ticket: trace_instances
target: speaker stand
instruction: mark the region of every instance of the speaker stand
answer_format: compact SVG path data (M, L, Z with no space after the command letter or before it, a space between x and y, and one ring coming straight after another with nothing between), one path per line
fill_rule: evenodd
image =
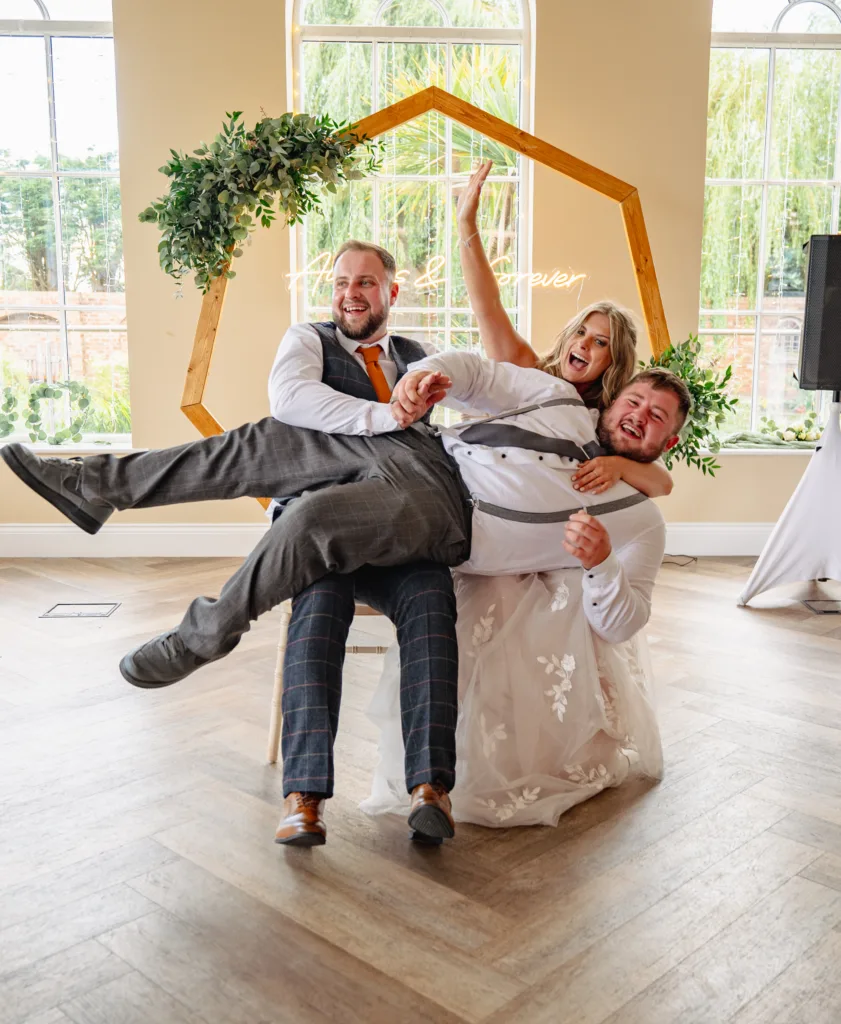
M761 592L785 583L823 579L841 580L841 530L839 526L839 510L841 506L841 392L835 391L830 409L830 416L820 442L800 482L777 523L737 603L744 605Z

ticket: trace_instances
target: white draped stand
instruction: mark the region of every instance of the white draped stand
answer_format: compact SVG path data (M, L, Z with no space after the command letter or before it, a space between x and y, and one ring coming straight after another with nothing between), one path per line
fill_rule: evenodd
M776 525L739 599L739 604L744 605L759 593L785 583L823 579L841 580L841 402L835 400L830 407L830 417L819 446L812 458L798 486Z

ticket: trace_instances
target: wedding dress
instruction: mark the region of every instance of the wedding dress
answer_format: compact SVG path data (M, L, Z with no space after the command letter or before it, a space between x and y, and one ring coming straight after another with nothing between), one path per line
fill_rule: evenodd
M662 750L652 699L650 665L642 633L623 644L609 645L594 634L583 613L581 569L566 569L547 573L493 577L455 573L460 661L456 785L451 795L455 819L493 827L537 824L556 825L561 814L609 786L619 785L632 769L656 779L662 776ZM399 653L394 645L389 652L368 713L380 727L380 758L370 795L360 806L369 813L406 812L409 802L405 786L399 704Z

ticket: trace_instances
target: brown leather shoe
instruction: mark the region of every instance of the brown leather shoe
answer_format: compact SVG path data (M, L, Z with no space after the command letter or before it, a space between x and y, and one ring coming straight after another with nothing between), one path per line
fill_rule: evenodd
M323 821L322 814L325 800L319 795L293 792L286 797L283 808L283 814L276 833L275 842L281 844L303 846L323 845L326 841L326 828Z
M408 821L409 825L421 839L428 837L435 840L454 837L454 823L451 812L451 802L447 791L442 785L423 783L413 789L411 799L411 807Z

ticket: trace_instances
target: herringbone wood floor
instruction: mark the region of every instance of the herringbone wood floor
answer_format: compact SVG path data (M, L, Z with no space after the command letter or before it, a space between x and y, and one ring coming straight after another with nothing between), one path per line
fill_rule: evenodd
M277 620L268 616L230 658L159 694L130 689L115 666L124 649L177 621L188 595L215 591L234 564L229 560L0 561L0 1024L257 1024L261 1022L521 1022L531 1024L761 1024L839 1024L841 1002L841 619L811 616L791 595L764 599L758 612L734 607L750 560L709 560L684 568L664 566L649 634L662 697L668 776L658 787L633 781L572 811L556 829L494 831L460 825L455 842L437 851L410 846L403 821L370 820L356 809L374 764L374 732L363 711L379 670L379 658L348 658L339 759L339 794L329 807L329 843L322 850L282 850L271 842L280 804L280 772L263 762ZM122 600L113 618L51 622L36 617L56 601ZM382 620L360 620L368 633L388 629Z

